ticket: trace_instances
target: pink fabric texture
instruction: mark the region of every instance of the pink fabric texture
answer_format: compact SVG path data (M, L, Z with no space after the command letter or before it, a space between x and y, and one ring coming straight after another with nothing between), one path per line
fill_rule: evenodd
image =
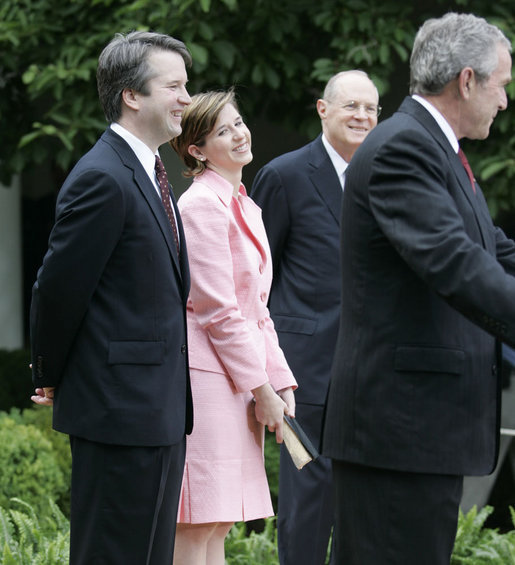
M194 410L194 427L192 435L188 436L185 470L178 521L195 523L250 520L271 515L273 511L263 461L263 427L255 420L251 389L268 382L277 390L297 385L282 352L266 305L272 278L270 252L259 208L247 195L242 184L237 198L232 196L233 186L215 172L206 170L181 197L178 203L184 227L191 274L191 287L187 310L188 318L188 343Z

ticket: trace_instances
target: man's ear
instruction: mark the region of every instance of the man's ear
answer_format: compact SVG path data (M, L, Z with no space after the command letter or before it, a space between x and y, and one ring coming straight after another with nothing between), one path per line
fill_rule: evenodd
M316 108L319 116L321 120L325 119L326 118L327 106L327 101L323 99L318 99L316 103Z
M129 88L125 88L122 92L122 101L130 108L134 110L139 110L139 94L134 90Z
M460 96L465 100L468 100L471 94L472 90L476 84L476 80L474 70L470 67L465 67L460 73L458 77L458 88Z

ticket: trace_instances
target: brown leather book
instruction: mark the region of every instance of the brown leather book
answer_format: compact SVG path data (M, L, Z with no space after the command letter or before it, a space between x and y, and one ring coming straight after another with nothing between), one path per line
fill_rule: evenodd
M300 470L308 463L318 457L318 452L298 422L294 419L284 414L283 437L285 445L296 467Z

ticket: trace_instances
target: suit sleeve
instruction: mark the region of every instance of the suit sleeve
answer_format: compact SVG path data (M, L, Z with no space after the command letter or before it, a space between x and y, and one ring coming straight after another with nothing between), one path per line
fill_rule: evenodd
M411 268L436 292L467 317L490 333L514 345L515 341L515 278L507 274L497 258L512 264L514 251L512 243L496 234L498 257L489 253L468 235L463 219L448 189L450 178L455 178L446 156L440 149L412 131L405 130L383 145L373 160L368 194L371 210L382 231Z
M509 275L515 276L515 245L513 240L508 238L500 228L495 227L496 243L496 251L498 260Z
M282 254L291 224L290 211L286 192L280 175L272 165L266 165L257 174L253 183L251 191L251 197L258 205L262 211L262 216L271 250L274 274L279 272Z
M31 312L31 328L33 379L36 386L58 386L70 350L88 306L109 257L120 236L123 225L123 200L116 180L102 171L89 171L75 177L73 182L62 189L57 202L56 222L50 236L48 249L34 285Z

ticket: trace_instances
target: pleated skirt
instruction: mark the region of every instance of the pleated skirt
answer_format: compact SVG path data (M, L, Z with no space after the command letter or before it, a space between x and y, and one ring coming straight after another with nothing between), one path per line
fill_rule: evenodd
M187 436L185 469L178 514L178 523L201 523L247 521L274 515L264 464L264 427L255 419L253 395L249 392L241 393L236 391L228 375L195 369L190 369L194 411L194 425L192 434Z

